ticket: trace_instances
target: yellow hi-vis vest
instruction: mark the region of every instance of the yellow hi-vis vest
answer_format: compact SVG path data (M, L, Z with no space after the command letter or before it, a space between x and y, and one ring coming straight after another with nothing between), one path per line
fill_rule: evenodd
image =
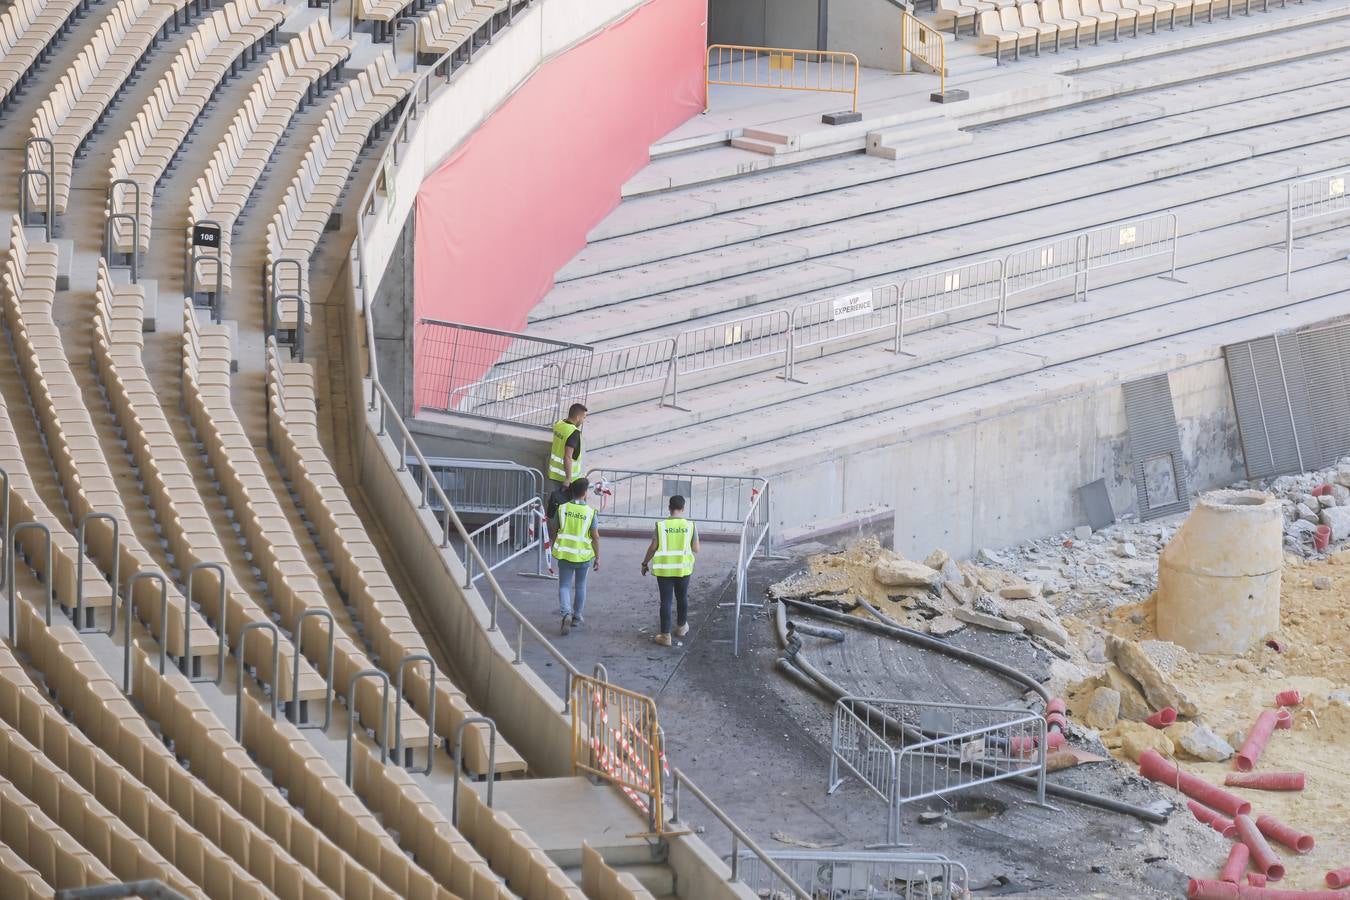
M553 554L556 559L576 563L584 563L596 558L591 539L591 531L596 511L587 505L568 501L558 508L557 515L559 526L553 545Z
M670 518L657 523L658 546L652 560L651 570L654 575L661 577L677 577L691 575L693 571L695 558L692 548L695 531L694 523L684 518Z
M564 455L566 442L574 432L578 431L577 427L565 419L558 422L553 426L548 471L549 479L558 482L563 482L567 480L567 474L564 467L565 463ZM571 481L584 476L584 470L582 464L582 453L580 448L572 460Z

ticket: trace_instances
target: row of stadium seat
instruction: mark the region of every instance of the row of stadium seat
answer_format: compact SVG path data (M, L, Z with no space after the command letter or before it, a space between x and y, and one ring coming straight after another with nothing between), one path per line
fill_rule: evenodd
M15 91L31 73L35 65L46 57L52 42L67 31L72 16L88 8L90 0L17 0L0 14L0 112L4 109Z

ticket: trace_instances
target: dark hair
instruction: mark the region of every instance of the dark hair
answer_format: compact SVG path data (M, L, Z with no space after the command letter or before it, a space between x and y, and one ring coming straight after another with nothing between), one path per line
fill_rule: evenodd
M669 509L673 512L679 510L683 510L685 507L685 498L680 495L672 495L669 500Z
M587 408L584 404L578 403L574 403L569 407L568 416L569 419L574 418L580 414L589 412Z
M569 484L569 494L572 500L581 500L585 498L588 489L590 485L586 478L577 478Z

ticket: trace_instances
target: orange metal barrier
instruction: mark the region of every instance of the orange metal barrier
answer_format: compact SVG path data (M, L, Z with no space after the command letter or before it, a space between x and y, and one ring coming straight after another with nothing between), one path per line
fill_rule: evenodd
M615 785L647 816L650 834L660 834L665 831L664 782L666 763L655 702L650 697L609 684L604 678L574 675L572 679L573 773L595 775Z
M857 56L851 52L790 49L718 44L708 47L706 66L705 91L705 113L709 106L708 89L714 85L841 93L851 95L853 112L857 112L860 68Z
M940 93L945 94L945 43L940 33L907 11L902 11L901 48L901 71L912 71L915 58L921 61L940 77Z

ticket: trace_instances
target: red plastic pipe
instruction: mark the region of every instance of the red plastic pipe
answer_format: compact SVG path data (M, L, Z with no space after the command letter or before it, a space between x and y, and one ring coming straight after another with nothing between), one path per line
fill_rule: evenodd
M1187 802L1188 807L1196 819L1202 823L1207 825L1225 837L1231 838L1236 836L1236 826L1232 820L1213 810L1193 800Z
M1285 873L1285 869L1254 821L1247 814L1238 814L1235 819L1239 839L1248 846L1253 867L1264 874L1269 881L1280 881Z
M1191 900L1239 900L1238 885L1227 882L1192 878L1188 881L1187 896Z
M1265 887L1267 882L1266 875L1254 872L1247 873L1247 885L1251 887Z
M1046 716L1055 713L1065 714L1067 711L1066 701L1062 698L1053 698L1048 701L1046 708Z
M1270 736L1277 724L1277 717L1274 710L1263 710L1258 717L1240 751L1236 758L1237 766L1240 771L1246 772L1251 771L1259 758Z
M1321 551L1326 550L1329 545L1331 537L1331 530L1329 526L1325 525L1318 525L1313 536L1313 546L1316 551Z
M1256 818L1256 825L1262 834L1301 854L1310 852L1315 847L1315 838L1311 835L1299 832L1290 826L1269 815L1261 815Z
M1276 713L1276 728L1282 730L1287 730L1292 728L1294 719L1293 713L1289 709L1281 708Z
M1045 718L1048 726L1053 727L1058 727L1062 728L1067 726L1067 716L1063 713L1056 712L1048 714Z
M1276 889L1266 887L1238 886L1238 894L1239 900L1346 900L1347 894L1329 890L1298 890Z
M1169 785L1211 808L1232 816L1251 812L1251 803L1219 787L1190 774L1180 771L1176 765L1168 762L1155 750L1150 748L1140 755L1140 774L1152 780Z
M1047 733L1046 740L1046 746L1048 751L1052 752L1064 745L1066 739L1060 731L1056 730L1052 730Z
M1178 712L1173 708L1169 706L1162 709L1156 712L1145 719L1145 723L1155 728L1161 729L1176 722Z
M1326 872L1325 880L1328 886L1334 889L1350 886L1350 867L1339 869Z
M1277 693L1275 700L1277 706L1298 706L1302 701L1301 691L1294 689L1289 689Z
M1305 774L1301 772L1261 772L1257 773L1228 773L1225 777L1225 785L1237 787L1279 791L1300 791L1305 789Z
M1247 868L1250 852L1249 848L1243 843L1235 843L1230 848L1229 854L1225 864L1221 870L1219 876L1220 881L1236 884L1240 883L1243 874Z

